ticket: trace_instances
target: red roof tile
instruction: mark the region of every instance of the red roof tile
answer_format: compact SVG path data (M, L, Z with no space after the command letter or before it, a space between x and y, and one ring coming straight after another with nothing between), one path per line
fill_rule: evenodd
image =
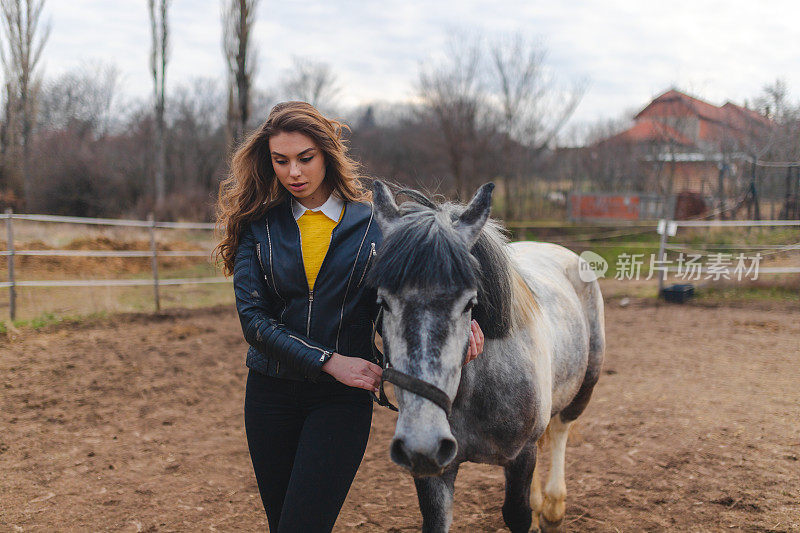
M694 116L709 124L699 129L699 140L716 142L726 130L735 135L742 135L760 128L769 127L771 123L767 118L754 111L729 102L719 107L676 90L672 88L654 99L634 117L636 122L633 127L602 142L673 142L689 146L693 145L695 141L676 129L665 124L665 119Z
M674 89L672 89L653 99L642 111L636 115L635 119L643 118L651 115L655 108L661 108L674 106L682 108L690 112L706 119L718 122L724 122L728 114L723 109ZM675 110L668 114L678 114L676 108Z
M661 122L651 119L643 118L638 120L632 127L603 141L604 143L611 142L644 143L642 142L672 142L688 146L693 144L691 140L673 128Z
M768 126L772 123L768 118L755 111L735 104L731 102L726 102L721 109L726 110L730 121L733 125L739 127L746 126L746 122L755 122L763 126Z
M763 125L769 125L769 120L755 111L737 105L729 102L720 107L714 105L676 90L671 89L652 100L647 106L634 117L637 120L645 118L681 115L685 112L696 115L704 119L737 128L747 127L749 122L755 121Z

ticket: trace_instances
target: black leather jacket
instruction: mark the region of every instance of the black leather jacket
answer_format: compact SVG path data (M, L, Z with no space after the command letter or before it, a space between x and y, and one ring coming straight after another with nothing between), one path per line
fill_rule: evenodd
M371 327L377 311L375 290L367 287L363 280L383 237L374 218L372 204L345 201L343 216L332 232L330 245L316 278L314 290L309 292L302 255L299 229L291 211L291 198L284 202L272 207L265 216L247 225L241 234L234 265L234 287L237 309L245 339L250 345L246 359L247 367L267 375L298 380L329 381L335 378L320 371L327 355L333 352L371 359Z

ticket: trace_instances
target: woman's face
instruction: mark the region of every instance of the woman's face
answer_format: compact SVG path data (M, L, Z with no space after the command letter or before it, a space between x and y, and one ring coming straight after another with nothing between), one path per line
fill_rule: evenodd
M329 185L325 180L325 168L324 153L318 148L313 139L304 134L297 132L280 132L269 138L269 146L273 168L276 175L281 184L305 207L311 209L321 206L329 197L331 190Z

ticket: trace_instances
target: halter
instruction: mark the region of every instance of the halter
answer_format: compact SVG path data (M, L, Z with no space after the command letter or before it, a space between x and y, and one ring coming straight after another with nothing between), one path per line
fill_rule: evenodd
M373 325L372 338L372 352L373 358L382 368L382 373L378 396L371 390L373 401L394 411L398 411L397 407L391 403L385 393L384 386L384 381L390 382L396 386L429 400L445 411L449 419L452 409L452 402L446 393L439 388L418 378L392 368L387 356L378 350L375 344L375 338L377 331L377 326L382 317L384 306L381 302L378 313Z

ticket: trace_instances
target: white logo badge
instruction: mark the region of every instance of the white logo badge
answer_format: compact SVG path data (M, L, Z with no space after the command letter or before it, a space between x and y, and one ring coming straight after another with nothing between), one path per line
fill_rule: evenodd
M598 279L604 277L608 269L608 264L606 260L598 254L591 251L585 251L580 254L579 269L579 275L581 280L587 283Z

